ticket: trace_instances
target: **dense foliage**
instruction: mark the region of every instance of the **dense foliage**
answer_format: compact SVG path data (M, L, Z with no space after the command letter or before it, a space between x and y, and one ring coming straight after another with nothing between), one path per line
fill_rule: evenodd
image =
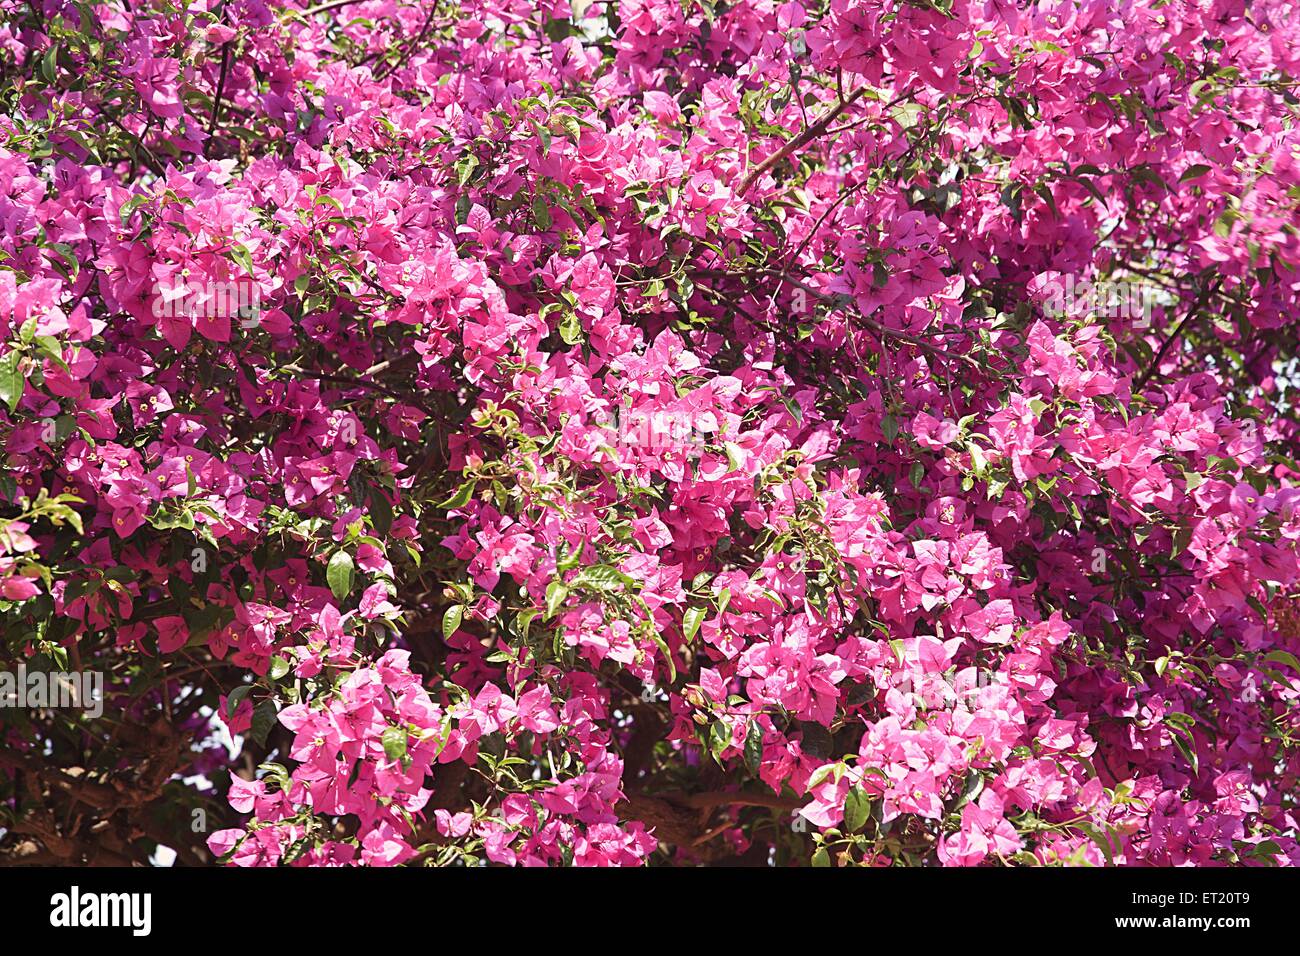
M738 0L336 0L309 8L259 0L0 0L0 623L4 669L103 674L104 708L0 708L0 862L130 863L168 846L182 863L286 864L1281 865L1297 863L1300 671L1300 436L1294 404L1300 253L1299 12L1290 0Z

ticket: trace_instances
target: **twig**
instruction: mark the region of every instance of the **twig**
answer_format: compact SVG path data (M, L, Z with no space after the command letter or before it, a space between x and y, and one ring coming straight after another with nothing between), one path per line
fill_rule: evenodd
M761 176L812 140L819 136L841 115L870 88L864 85L840 103L820 120L805 130L802 134L787 142L777 151L751 170L742 182L737 192L737 196L743 196L754 182Z
M775 809L796 809L802 806L805 801L783 797L774 793L748 792L706 792L687 794L663 793L657 795L676 805L696 809L707 809L719 806L744 806L765 807Z
M1133 385L1133 392L1141 391L1148 381L1157 370L1171 346L1178 338L1187 322L1200 312L1211 296L1215 294L1222 283L1222 279L1217 279L1202 289L1186 314L1178 323L1165 340L1147 368Z
M342 385L379 392L397 400L416 405L440 417L440 413L422 397L381 384L347 376L306 369L292 364L278 367L278 371Z
M331 2L316 5L302 12L304 17L326 12L358 2L362 2L362 0L331 0Z
M954 352L905 332L885 326L855 309L855 312L865 325L882 337L886 336L906 343L927 352L961 362L978 369L984 369L985 365L970 355ZM845 311L850 303L844 302L840 297L834 296L808 285L789 273L777 269L765 268L758 271L779 277L822 301L830 304L837 309ZM959 331L949 333L937 332L930 334L965 334ZM734 273L720 272L723 276L736 277Z
M210 158L210 149L218 122L223 94L228 72L230 55L230 40L222 45L222 58L216 91L208 131L208 139L204 146L204 158Z
M406 44L400 56L387 68L375 74L375 80L381 80L395 72L405 59L409 58L423 40L433 20L438 8L436 4L431 6L423 24L414 38Z
M109 120L131 139L144 152L145 163L159 178L165 175L164 167L150 148L144 143L142 139L128 129L115 117L110 114L105 113Z

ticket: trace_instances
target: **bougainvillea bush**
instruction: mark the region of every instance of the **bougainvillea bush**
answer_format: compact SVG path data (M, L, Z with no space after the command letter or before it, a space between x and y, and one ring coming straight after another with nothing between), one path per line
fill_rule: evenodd
M1300 290L1300 12L1290 0L537 0L272 0L0 0L0 608L6 674L102 678L99 705L0 707L0 862L280 865L1235 865L1296 865L1300 752L1300 428L1295 411Z

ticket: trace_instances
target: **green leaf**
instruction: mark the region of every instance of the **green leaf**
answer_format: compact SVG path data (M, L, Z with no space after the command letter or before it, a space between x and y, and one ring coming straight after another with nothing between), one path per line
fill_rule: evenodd
M1265 840L1251 847L1247 852L1252 858L1271 863L1275 862L1272 858L1283 853L1281 846L1275 840Z
M388 727L383 731L381 739L384 751L387 758L392 761L401 760L407 753L408 734L405 728L399 727Z
M1179 178L1179 183L1198 178L1210 172L1211 168L1209 165L1201 164L1196 164L1189 167Z
M566 135L576 144L581 136L582 129L580 124L576 118L567 114L558 116L557 121Z
M1107 865L1113 865L1113 849L1108 838L1093 826L1086 823L1078 823L1073 826L1085 834L1101 849Z
M546 619L552 618L569 594L569 587L561 581L552 581L546 590Z
M228 695L226 707L226 715L229 717L234 715L242 702L254 690L253 685L249 684L242 684L237 687Z
M825 847L819 847L812 856L811 865L816 868L827 868L831 867L831 861L829 853Z
M985 781L983 775L976 771L970 771L965 779L962 796L953 809L959 809L969 803L978 799L984 788Z
M150 201L151 197L147 195L136 195L123 202L119 208L120 223L125 227L134 211L142 205Z
M477 482L475 481L470 481L461 485L453 495L436 507L444 509L454 509L462 507L469 501Z
M369 497L370 507L370 515L373 528L381 538L387 536L393 522L394 516L391 504L381 490L377 487L372 489Z
M64 349L58 339L52 336L36 336L36 347L45 357L65 371L68 371L68 363L64 362Z
M540 196L535 197L532 206L533 215L540 229L544 230L549 229L552 223L552 219L550 209L544 198Z
M1197 752L1195 748L1195 742L1188 733L1186 740L1182 733L1175 733L1173 738L1175 745L1192 767L1193 775L1199 778L1199 760Z
M636 584L630 576L608 565L596 565L584 569L571 580L570 585L574 587L584 587L599 591L610 592L615 591L621 585L631 588Z
M353 558L345 551L339 550L331 558L327 567L327 582L336 599L341 601L346 599L351 592L353 586L355 573Z
M738 445L732 442L725 442L724 444L729 466L728 471L736 471L741 469L745 459L745 451Z
M712 725L710 733L710 743L709 747L711 755L718 761L722 752L732 743L732 733L730 727L723 721L719 720Z
M895 440L899 432L899 427L896 421L892 415L886 415L881 422L881 428L885 438L891 445Z
M568 345L575 345L582 339L582 328L580 320L575 312L569 311L559 325L558 330L562 340Z
M828 763L817 768L810 776L806 785L806 791L810 791L830 777L835 770L835 764Z
M846 796L844 810L844 826L848 832L857 832L864 826L870 814L871 808L871 801L867 794L858 786L853 786Z
M1300 659L1285 650L1277 650L1271 652L1263 657L1265 661L1282 664L1290 668L1300 674Z
M57 60L58 46L51 46L42 59L39 68L40 73L47 83L53 84L57 76Z
M1175 557L1186 549L1191 540L1193 532L1191 525L1188 522L1180 525L1172 531L1171 540L1171 556Z
M281 864L286 865L291 864L302 857L305 852L313 846L314 840L309 836L301 839L293 843L285 850L281 859ZM246 837L241 839L241 843Z
M549 156L552 138L549 130L539 124L530 117L527 121L530 126L539 140L543 157Z
M833 748L833 738L829 729L820 723L809 720L804 720L799 723L802 733L801 748L804 753L823 759L830 759Z
M756 720L751 720L747 732L744 747L744 763L751 774L757 775L760 770L763 752L763 730Z
M462 621L463 615L465 609L463 605L454 605L445 610L442 620L442 631L444 639L450 639L453 634L458 630Z
M278 709L275 701L269 698L257 705L252 716L250 733L253 740L261 746L265 746L267 738L276 725L278 716Z
M651 630L650 637L660 651L669 668L670 674L670 682L676 682L677 673L675 664L672 653L662 636L657 631Z
M289 673L292 666L288 660L280 656L276 656L271 660L268 671L270 679L278 681Z
M254 269L251 254L247 248L240 244L235 244L230 250L232 259L243 269L247 276L252 277L254 273Z
M706 610L696 607L692 607L687 609L683 616L683 632L685 637L688 642L694 638L706 616Z
M477 158L471 155L457 162L454 167L457 173L457 182L459 186L464 186L469 180L478 164Z
M574 568L580 563L582 555L583 547L581 543L575 546L569 546L566 541L565 548L565 553L560 556L556 566L557 570L562 572L570 570Z
M21 356L19 351L13 350L0 357L0 399L9 407L10 411L15 411L23 394L25 386L25 380L18 367Z
M520 639L525 640L527 639L531 623L539 612L534 607L520 610L516 616L516 630Z

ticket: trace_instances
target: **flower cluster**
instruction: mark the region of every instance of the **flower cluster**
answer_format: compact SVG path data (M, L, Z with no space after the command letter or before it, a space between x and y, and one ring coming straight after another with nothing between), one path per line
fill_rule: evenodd
M0 652L7 660L97 668L108 674L107 714L131 714L135 735L73 713L0 726L0 859L43 852L63 861L136 852L91 836L165 801L173 822L138 824L145 846L238 865L681 865L737 858L755 865L1300 865L1296 800L1300 775L1300 438L1293 377L1300 298L1300 20L1286 3L1029 0L633 0L526 4L496 0L0 2L0 444ZM108 789L94 816L56 812L69 787L48 786L46 813L20 814L17 775L42 763ZM1141 308L1101 309L1073 289L1143 289ZM189 826L191 809L221 820L207 832Z

